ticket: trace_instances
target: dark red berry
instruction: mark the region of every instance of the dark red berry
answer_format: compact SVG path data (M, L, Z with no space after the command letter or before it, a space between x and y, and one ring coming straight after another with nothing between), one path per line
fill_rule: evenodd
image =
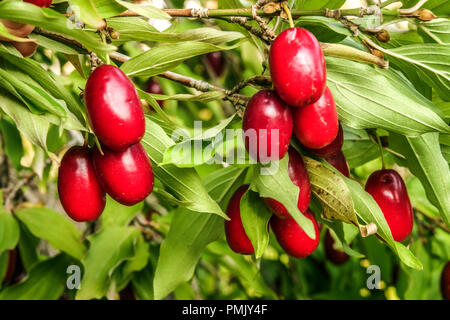
M151 78L148 82L146 88L146 92L155 94L159 94L163 95L164 93L160 84L155 78ZM162 106L163 106L163 101L161 100L156 100L159 105Z
M325 237L325 243L324 245L326 258L331 262L336 265L341 265L348 261L349 259L349 255L342 251L335 249L334 246L335 241L331 235L329 230L327 230Z
M220 51L215 51L217 52L213 52L206 54L206 60L209 66L216 76L219 77L223 74L225 63L224 54Z
M395 241L402 241L411 233L413 226L413 213L411 204L406 187L400 175L395 170L379 170L371 174L366 184L365 189L374 199L378 204L388 224Z
M246 107L243 119L243 126L246 149L252 157L258 161L263 162L282 159L287 152L292 134L292 130L293 124L291 110L278 96L275 91L269 90L262 90L255 94L251 99Z
M123 151L116 152L104 147L102 149L104 155L96 148L93 154L94 165L98 176L106 192L119 203L129 206L136 204L142 201L153 191L154 179L151 163L144 149L140 143L136 143Z
M339 123L339 129L338 133L336 137L331 143L324 147L319 149L316 149L306 148L307 150L315 155L320 157L327 158L334 156L340 152L342 148L344 140L343 131L342 127Z
M300 188L298 201L297 205L299 210L304 213L308 209L310 201L310 184L309 177L307 172L302 158L300 154L293 148L289 148L288 152L289 156L288 170L289 176L293 183ZM284 205L274 199L269 198L265 198L264 200L266 204L271 210L276 215L281 218L287 218L291 217Z
M40 7L49 7L52 3L53 0L24 0L24 2L32 3L33 4Z
M324 57L319 43L312 33L302 28L290 28L279 34L271 46L269 55L270 65L270 71L275 90L284 101L291 106L296 107L301 107L315 102L321 97L325 89L326 81L326 67Z
M450 300L450 261L445 265L441 275L441 290L442 296L444 300Z
M299 141L307 148L318 149L322 148L330 144L337 136L339 129L339 125L338 116L334 100L330 91L327 87L325 91L319 100L312 104L304 106L300 108L293 108L294 132Z
M328 162L340 172L345 176L348 178L350 177L350 173L349 169L344 153L341 151L334 156L324 159Z
M270 225L276 237L278 242L285 252L291 256L298 258L304 258L308 256L317 248L320 239L318 225L316 220L311 212L308 210L303 214L313 222L315 233L315 239L311 239L303 230L292 217L285 219L281 219L274 215L270 220Z
M122 150L140 141L145 132L145 119L141 103L136 90L133 84L127 76L117 67L110 65L104 65L99 67L92 73L87 82L85 93L85 99L90 122L95 133L103 145L113 150L118 151Z
M252 244L246 233L242 222L240 208L240 202L242 197L248 189L250 185L244 185L237 189L231 198L227 207L226 213L230 220L225 222L225 231L226 237L228 244L233 251L237 253L250 255L254 253L254 249Z
M92 161L91 153L89 149L84 147L73 147L66 152L62 160L59 170L58 183L58 189L60 201L66 212L74 221L89 221L97 219L101 214L105 206L105 193L102 189L96 175Z
M2 283L6 283L10 281L12 278L15 270L16 262L16 254L17 256L16 250L9 250L8 253L8 264L5 275L3 279Z

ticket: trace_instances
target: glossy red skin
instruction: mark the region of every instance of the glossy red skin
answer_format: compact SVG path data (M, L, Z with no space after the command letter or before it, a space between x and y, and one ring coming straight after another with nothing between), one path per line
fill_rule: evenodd
M412 208L406 187L400 175L395 170L380 170L372 173L369 178L366 184L365 189L374 199L378 204L383 213L391 231L393 237L395 241L402 241L411 233L413 226L413 213Z
M333 246L335 241L334 240L329 231L328 229L325 236L325 241L324 245L326 258L331 262L336 265L341 265L348 261L349 259L349 255L342 251L336 250Z
M8 264L6 272L4 277L2 283L6 283L10 281L14 273L15 268L16 264L16 256L17 254L15 250L9 250L8 255Z
M339 123L339 128L338 133L336 137L331 143L324 147L319 149L316 149L306 148L308 151L317 156L325 158L334 156L340 152L342 148L344 140L343 131L342 127Z
M262 162L266 162L282 159L288 150L289 144L292 134L293 123L291 110L278 96L275 91L269 90L261 90L252 97L246 107L243 119L243 133L249 135L244 137L247 150L252 157L258 161ZM255 132L257 138L255 144L254 139L251 139L251 132ZM273 134L272 130L278 130L278 140Z
M225 221L225 233L228 244L233 251L240 254L249 255L254 253L254 249L252 244L245 231L242 221L240 211L240 202L242 197L248 189L250 185L243 185L235 191L228 204L226 212L227 216L231 219L229 221Z
M269 55L270 71L275 90L284 101L291 106L296 107L301 107L313 103L319 99L325 90L326 82L326 67L323 53L319 43L312 33L302 28L291 28L280 33L271 46Z
M328 162L346 177L348 178L350 177L350 173L349 168L344 154L341 150L339 153L332 157L331 157L324 159Z
M103 145L115 151L120 151L140 141L145 132L145 119L141 103L136 90L133 84L127 76L117 67L110 65L104 65L97 68L90 76L87 82L85 92L85 99L90 122L95 133Z
M214 52L213 52L206 54L206 60L209 66L214 73L217 77L221 76L223 74L225 62L224 57L222 52L218 51Z
M320 239L318 225L312 213L308 210L303 214L313 222L316 238L312 239L305 233L293 218L281 219L274 215L270 220L270 225L280 245L288 255L297 258L304 258L310 255L318 246Z
M441 290L442 296L444 300L450 300L450 261L445 265L441 275Z
M146 92L156 94L164 94L164 93L160 84L156 79L152 78L151 78L147 84L146 91ZM163 106L163 101L161 100L156 100L159 105L162 106Z
M60 201L66 212L72 219L79 222L96 220L104 210L105 204L105 193L102 188L100 183L97 178L92 161L92 155L88 148L76 146L67 151L62 159L59 169L58 184L58 190Z
M52 0L24 0L24 2L32 3L33 4L40 7L48 7L52 4Z
M152 192L154 183L154 177L150 160L141 144L137 143L122 151L118 152L113 151L104 147L102 148L103 156L97 148L93 153L94 167L105 191L114 199L118 202L124 205L131 206L142 201Z
M308 174L302 158L298 152L294 148L289 148L288 152L289 156L288 170L289 176L291 180L294 184L300 188L299 197L297 206L301 212L305 212L309 208L311 190L310 187L310 182ZM270 198L265 198L264 200L269 209L280 218L285 219L291 217L284 205L274 199Z
M298 108L293 108L294 132L299 141L307 148L318 149L322 148L332 143L337 136L339 129L338 115L333 97L329 89L327 88L319 100L312 104Z

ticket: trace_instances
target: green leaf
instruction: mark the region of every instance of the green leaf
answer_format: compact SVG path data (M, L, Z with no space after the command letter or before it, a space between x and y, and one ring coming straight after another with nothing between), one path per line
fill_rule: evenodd
M298 7L299 9L308 10L312 10L325 8L330 9L339 9L345 2L345 0L300 0L298 3Z
M1 209L0 214L0 254L4 251L14 249L17 244L19 240L20 232L19 226L17 222L11 214Z
M74 224L57 212L47 208L33 207L22 209L16 212L17 217L26 225L32 234L39 238L46 240L51 246L64 252L79 260L84 256L86 249L81 240L81 232L77 230Z
M102 227L106 228L110 226L124 226L128 225L131 220L142 210L143 206L143 201L133 206L124 206L117 202L113 199L111 197L107 196L106 206L100 218L102 222Z
M125 261L132 259L135 255L135 244L140 233L139 229L132 227L110 227L102 230L100 233L92 235L89 240L90 242L90 247L82 261L84 268L84 275L81 284L81 288L77 291L76 300L99 299L106 295L111 281L111 276L116 268Z
M161 245L160 254L155 274L154 283L154 291L155 299L162 299L182 283L190 280L193 274L196 265L204 248L210 243L223 237L224 231L223 219L216 215L204 214L200 214L179 209L175 213L168 235ZM246 170L241 168L236 168L231 166L214 172L205 178L205 185L211 196L215 200L224 208L232 194L243 182Z
M61 254L43 261L33 267L25 279L19 284L6 288L0 292L0 300L58 300L63 293L66 285L65 281L67 276L66 270L70 263L67 257Z
M269 166L265 167L261 165L256 165L252 182L249 189L258 192L261 197L274 199L283 204L290 214L309 237L313 239L315 238L315 230L312 222L301 213L297 206L299 194L299 187L293 183L288 174L288 165L289 157L287 153L284 158L277 162L271 162Z
M20 37L18 37L9 33L7 28L1 23L0 24L0 35L1 37L6 39L6 40L18 42L32 42L32 40L26 38Z
M450 3L446 0L428 0L420 7L422 8L426 8L433 11L433 13L437 14L438 15L450 15ZM403 8L408 8L412 7L417 4L420 0L403 0Z
M419 178L426 191L427 196L431 203L436 206L445 222L450 226L450 171L448 163L443 156L440 149L439 136L437 133L429 133L418 137L405 137L398 135L392 134L389 140L391 148L401 153L406 159L409 168L413 174Z
M143 76L150 77L174 68L186 60L193 57L216 51L224 50L228 50L236 47L238 45L228 46L218 46L203 42L179 42L155 47L139 55L132 58L124 63L121 67L122 71L130 77Z
M245 231L253 246L255 251L255 258L261 258L265 250L268 245L269 241L268 223L272 213L265 204L263 199L259 197L257 193L248 190L243 196L240 203L241 217Z
M436 107L427 99L421 95L401 77L393 71L376 68L372 66L338 58L326 57L328 85L335 99L341 121L347 125L356 129L375 128L381 128L408 136L417 136L424 133L435 131L445 133L450 133L450 127L432 110Z
M4 118L0 119L0 127L1 131L4 136L5 152L17 171L22 167L20 162L23 155L24 151L20 134L16 126L12 123Z
M148 18L161 19L170 20L172 17L163 11L151 5L145 4L147 5L141 5L128 2L119 0L114 1L126 8L140 15Z
M433 42L440 44L450 44L450 20L448 19L438 18L428 22L424 22L417 24L419 33L426 39L430 39Z
M348 188L341 176L326 167L319 162L307 157L303 157L305 165L307 169L311 185L311 190L315 196L319 199L322 205L324 217L329 220L337 220L357 225L359 224L353 208L352 198Z
M317 36L319 41L326 42L339 42L347 37L351 37L352 35L351 31L343 24L336 20L332 18L323 17L315 16L305 16L298 20L295 25L297 27L301 27L305 28L312 33Z
M80 15L80 19L86 24L97 29L103 28L106 24L102 18L98 13L95 5L94 0L69 0L69 5L76 13Z
M144 147L151 160L155 176L180 200L185 201L189 203L186 208L193 211L216 214L226 219L228 219L216 202L211 199L202 183L201 179L194 169L180 169L173 165L160 165L163 161L164 152L174 143L167 135L162 128L152 121L147 118L146 125L146 133L142 141Z

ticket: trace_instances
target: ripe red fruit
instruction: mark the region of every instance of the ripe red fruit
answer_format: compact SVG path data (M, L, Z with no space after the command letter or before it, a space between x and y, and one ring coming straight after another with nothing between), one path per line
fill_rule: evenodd
M53 0L24 0L24 2L32 3L33 4L40 7L49 7L52 3Z
M222 52L218 51L214 52L213 52L206 54L206 60L209 66L216 76L219 77L223 74L225 62L225 60Z
M95 220L101 215L105 206L105 193L102 189L96 175L92 161L90 150L84 147L73 147L66 152L62 160L59 168L58 185L58 190L60 201L66 212L73 220L81 222Z
M240 208L240 202L242 197L248 189L250 185L243 185L235 191L228 204L226 212L227 216L231 219L229 221L225 221L225 231L226 237L228 244L233 251L237 253L250 255L254 253L254 249L252 244L246 233L242 222Z
M340 152L342 148L344 140L343 131L342 127L339 123L339 128L338 133L336 137L331 143L324 147L319 149L316 149L306 148L307 150L317 156L321 157L326 158L334 156Z
M90 122L95 133L103 145L113 150L118 151L123 150L131 145L140 141L145 132L145 119L141 103L136 90L133 84L130 80L121 70L114 66L110 65L104 65L97 68L90 76L87 82L85 92L85 99Z
M350 173L349 168L344 154L341 150L340 152L336 154L337 155L324 159L328 162L345 176L348 178L350 177Z
M288 170L289 176L293 183L300 188L298 201L297 205L299 210L304 213L308 209L310 201L310 184L309 177L307 172L302 158L298 152L294 148L289 148L288 152L289 156ZM288 218L291 216L284 205L274 199L270 198L265 198L264 200L266 204L272 212L281 218Z
M287 219L281 219L274 215L270 220L270 224L279 244L287 254L297 258L304 258L310 255L317 247L319 243L319 231L317 222L311 212L308 210L303 214L314 223L315 235L315 239L311 239L303 230L292 217Z
M292 134L292 130L293 124L291 110L278 96L275 91L269 90L262 90L255 94L251 99L246 107L243 119L243 126L245 143L247 150L252 157L258 161L263 162L282 159L287 152Z
M335 241L331 235L329 230L327 230L325 237L325 246L324 244L326 258L331 262L336 265L341 265L348 261L349 259L349 255L342 251L338 250L333 247Z
M160 84L155 78L151 78L147 83L146 92L156 94L164 94L164 93ZM161 106L163 105L163 101L161 100L156 100L159 105Z
M441 279L441 290L442 296L444 300L450 300L450 261L446 263L442 272Z
M96 148L93 153L94 167L105 191L114 199L121 204L129 206L136 204L142 201L152 192L154 183L154 177L150 160L141 144L137 143L122 151L118 152L113 151L104 147L102 149L104 155Z
M16 264L16 254L17 256L16 250L9 250L8 253L8 264L6 272L4 277L2 283L6 283L10 281L14 273Z
M270 71L275 90L286 103L294 107L299 107L313 103L321 97L325 89L326 81L326 67L323 53L319 43L312 33L302 28L291 28L280 33L271 46L269 55Z
M324 93L320 99L314 103L298 108L293 108L294 132L299 141L307 148L320 149L330 144L337 136L339 129L338 115L333 97L330 91L327 87Z
M395 241L402 241L411 233L413 226L413 213L412 208L406 187L400 175L395 170L379 170L371 174L366 184L365 189L374 199L378 204L388 224Z

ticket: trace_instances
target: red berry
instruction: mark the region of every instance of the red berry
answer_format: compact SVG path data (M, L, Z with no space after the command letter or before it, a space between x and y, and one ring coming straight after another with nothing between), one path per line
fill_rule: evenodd
M16 250L9 250L8 253L8 264L6 272L4 277L2 283L6 283L10 281L13 276L15 270L16 262L16 254L17 256Z
M340 152L342 148L344 140L343 137L343 130L341 125L339 123L339 129L338 133L336 137L331 143L324 147L319 149L316 149L306 148L307 150L317 156L326 158L334 156Z
M159 94L163 95L164 93L160 84L155 78L151 78L147 83L146 92L155 94ZM163 101L161 100L156 100L159 105L162 106L163 106Z
M94 165L98 176L106 192L114 199L121 204L129 206L136 204L142 201L153 191L154 179L151 163L144 149L140 143L136 143L123 151L116 152L104 147L102 149L104 156L100 152L96 147L93 154Z
M83 147L73 147L66 152L63 158L59 169L58 184L58 190L61 203L67 213L73 220L81 222L95 220L101 215L105 206L105 193L102 189L96 175L92 161L90 149Z
M331 262L336 265L341 265L348 261L349 259L349 255L342 251L338 250L333 247L335 242L332 236L331 235L329 230L327 230L325 237L325 246L324 244L326 258Z
M441 290L442 296L444 300L450 300L450 261L446 263L442 272L441 279Z
M348 178L350 177L350 173L349 168L344 154L341 150L340 152L336 154L337 155L324 159L328 162L340 172L345 176Z
M103 145L113 150L118 151L122 150L140 141L145 132L145 119L141 103L136 90L133 84L130 80L121 70L114 66L110 65L104 65L99 67L92 73L87 82L85 93L85 99L90 122L95 133Z
M411 233L413 226L413 213L412 208L406 187L400 175L395 170L379 170L371 174L366 184L365 189L374 199L378 204L388 224L395 241L402 241Z
M291 110L278 96L275 91L269 90L262 90L255 94L251 99L246 107L243 119L243 126L245 143L247 150L252 157L258 161L265 162L282 159L287 152L292 134L292 130L293 124Z
M327 87L325 91L319 100L312 104L298 108L293 108L294 132L299 141L307 148L320 149L330 144L337 136L339 129L339 125L338 116L334 100L330 91Z
M216 76L219 77L221 76L224 70L225 60L222 52L220 51L215 51L217 52L213 52L206 54L206 60L209 66Z
M313 103L321 97L325 89L326 81L326 67L323 53L319 43L312 33L302 28L291 28L280 33L271 46L269 55L270 67L270 71L275 90L286 103L294 107L299 107Z
M308 210L303 214L314 223L315 235L315 239L311 239L303 230L292 217L287 219L281 219L274 215L270 220L270 224L279 244L287 254L297 258L304 258L310 255L317 247L319 243L319 231L317 222L311 212Z
M308 174L301 156L295 149L289 148L288 152L289 156L288 170L289 176L293 183L300 188L298 201L297 205L299 210L304 213L308 209L310 201L310 183ZM287 218L291 217L284 205L274 199L270 198L265 198L264 200L266 204L272 212L281 218Z
M24 2L32 3L33 4L40 7L46 7L46 8L50 6L51 5L53 0L24 0Z
M226 212L227 216L231 219L229 221L225 221L225 231L226 237L228 244L233 251L237 253L244 254L253 254L254 250L253 246L245 231L242 221L241 217L240 206L241 199L242 197L248 189L250 185L243 185L234 193L229 202Z

